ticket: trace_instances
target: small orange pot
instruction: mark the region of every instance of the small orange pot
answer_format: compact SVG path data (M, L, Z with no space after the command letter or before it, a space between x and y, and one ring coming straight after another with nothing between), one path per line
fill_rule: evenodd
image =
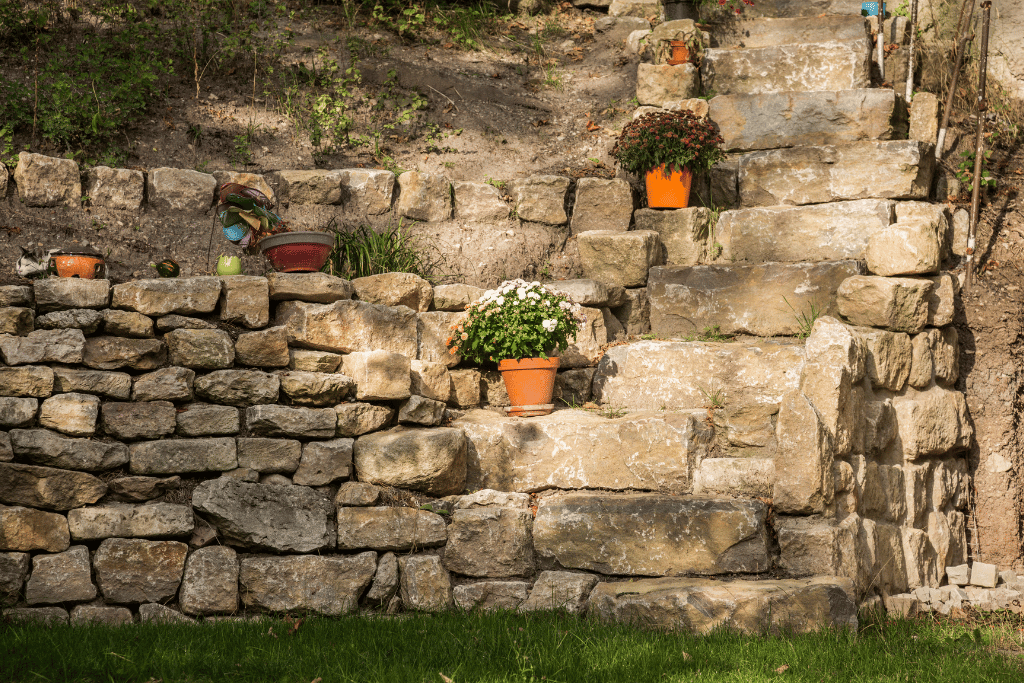
M554 407L551 403L559 361L559 357L550 357L546 359L538 358L530 358L518 360L504 360L499 362L498 368L502 375L512 407L508 411L509 416L532 416L549 414Z
M665 62L670 65L676 65L688 63L690 59L690 51L685 41L668 41L671 49L671 57Z
M51 260L54 268L59 277L90 279L102 278L103 273L104 261L102 256L87 254L66 253L52 255Z
M645 176L645 183L649 208L687 208L692 184L692 173L689 167L678 168L673 166L670 172L664 164L647 172Z

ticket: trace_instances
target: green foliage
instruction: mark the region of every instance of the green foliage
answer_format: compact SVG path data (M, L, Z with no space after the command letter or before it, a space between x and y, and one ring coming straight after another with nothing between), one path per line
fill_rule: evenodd
M783 296L784 301L794 314L799 330L796 336L800 339L804 339L810 336L814 323L825 311L825 307L812 302L809 306L809 312L800 312L795 309L785 296Z
M573 303L564 295L551 291L538 282L529 283L518 279L504 282L497 290L488 290L483 296L468 307L468 316L452 328L452 334L447 341L450 352L478 364L490 361L543 357L555 351L564 351L585 322L578 304Z
M426 11L422 5L395 7L396 3L390 1L383 3L378 3L374 6L372 17L383 26L402 36L411 38L426 25Z
M735 336L722 333L719 325L705 327L700 334L692 334L684 337L684 341L715 342L732 342Z
M408 232L400 218L396 221L392 220L384 229L379 232L368 226L361 225L351 229L339 229L332 217L325 229L335 233L335 246L322 271L329 274L350 279L391 272L411 273L429 280L433 279L433 265L427 261L418 246L415 237Z
M677 112L662 111L647 114L625 125L611 152L627 172L641 174L665 164L680 168L689 166L693 172L707 173L716 162L725 157L719 146L723 143L722 137L708 120L699 118L689 111Z
M704 397L707 402L706 407L712 409L721 409L725 407L725 396L723 388L716 388L706 389L701 385L697 385L697 388Z
M968 148L960 152L961 161L959 163L956 170L956 176L959 181L964 184L973 187L974 171L976 156L975 150ZM983 152L981 177L979 182L981 186L991 189L995 188L997 184L997 179L991 176L987 166L992 154L991 150L987 150Z

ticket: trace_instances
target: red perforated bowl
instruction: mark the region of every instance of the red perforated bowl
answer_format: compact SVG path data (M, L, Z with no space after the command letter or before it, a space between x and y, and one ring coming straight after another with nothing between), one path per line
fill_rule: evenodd
M274 269L279 272L317 272L323 267L334 246L334 234L309 231L299 231L272 235L260 241L259 248L269 261Z

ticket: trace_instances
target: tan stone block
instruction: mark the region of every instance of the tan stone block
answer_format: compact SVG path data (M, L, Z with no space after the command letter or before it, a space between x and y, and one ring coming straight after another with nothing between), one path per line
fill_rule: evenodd
M773 488L775 506L782 513L797 514L822 513L832 501L834 490L832 471L834 452L832 440L825 425L809 401L800 392L791 392L783 400L777 421L778 451L775 461Z
M510 189L518 217L524 221L554 225L563 225L569 221L565 209L565 200L570 182L569 178L552 175L537 175L510 183Z
M571 222L571 233L576 234L590 230L628 230L636 203L634 193L628 182L622 179L580 178L577 182ZM637 229L650 229L638 225Z
M449 220L452 215L452 193L451 184L443 175L422 173L415 171L406 171L398 176L399 194L395 209L399 215L418 221L435 222Z
M661 255L660 237L657 232L647 230L623 232L611 231L589 231L578 235L577 242L583 274L588 278L623 287L637 287L646 285L649 270L660 261Z
M869 271L875 275L888 276L929 274L938 271L941 264L939 238L933 226L922 220L905 220L893 224L871 235L869 239L865 255Z
M689 63L678 65L639 63L637 74L637 99L640 105L649 105L661 107L667 102L694 97L699 94L698 75L697 68Z
M221 277L220 316L221 321L242 325L250 329L265 327L269 321L269 286L266 278L240 275Z
M838 306L840 314L856 325L885 328L892 331L915 333L923 330L928 318L928 296L933 284L927 280L908 278L889 278L873 276L853 276L844 281L838 290Z

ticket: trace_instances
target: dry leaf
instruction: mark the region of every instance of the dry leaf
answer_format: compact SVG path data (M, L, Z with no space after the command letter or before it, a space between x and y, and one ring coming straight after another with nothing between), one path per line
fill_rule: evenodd
M692 659L691 655L685 652L682 652L682 656L684 660L684 661L688 661Z
M588 120L586 128L588 132L594 132L602 129L602 127L596 124L592 121Z
M779 667L775 670L775 672L780 674L785 672L786 671L790 668L788 665L783 665Z
M440 678L445 682L443 683L453 683L453 680L443 674L439 673Z
M268 629L267 635L269 635L275 638L275 639L279 637L274 632L272 627Z

